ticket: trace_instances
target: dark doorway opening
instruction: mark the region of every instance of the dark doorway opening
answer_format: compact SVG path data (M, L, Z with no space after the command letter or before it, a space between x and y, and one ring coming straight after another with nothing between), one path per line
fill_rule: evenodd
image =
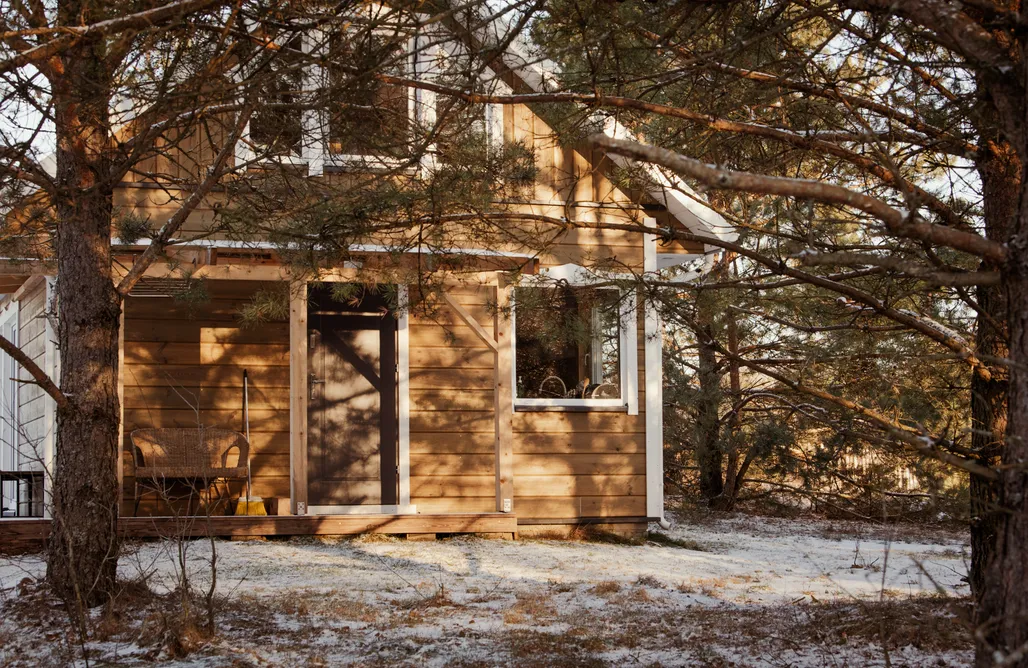
M336 298L340 291L321 286L311 290L308 308L308 505L316 506L396 505L398 497L397 358L396 334L397 320L383 292L352 285L352 297Z

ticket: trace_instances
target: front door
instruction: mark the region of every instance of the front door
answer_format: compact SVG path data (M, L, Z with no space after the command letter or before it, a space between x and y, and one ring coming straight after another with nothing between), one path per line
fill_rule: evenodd
M357 307L338 304L316 295L309 314L308 366L309 376L308 426L308 503L311 507L330 506L396 505L397 497L396 344L396 320L377 299L367 298Z

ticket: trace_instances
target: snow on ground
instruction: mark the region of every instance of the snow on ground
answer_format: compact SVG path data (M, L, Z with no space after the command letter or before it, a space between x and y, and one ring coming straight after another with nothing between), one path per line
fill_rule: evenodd
M912 538L905 529L868 530L860 525L741 517L677 526L664 533L679 544L620 545L597 542L523 539L515 542L464 537L433 541L373 538L244 542L217 541L218 634L210 641L184 639L168 631L181 614L172 592L178 583L175 543L139 543L130 545L119 569L124 580L144 580L157 596L117 614L117 629L97 636L89 648L101 662L131 665L157 660L180 666L261 665L625 665L863 666L892 664L914 666L966 665L970 659L969 639L961 623L968 549L962 536L919 532ZM69 662L77 655L68 633L59 633L61 617L52 603L46 607L48 624L39 624L44 613L19 601L18 582L44 574L40 556L0 559L2 621L0 625L0 666ZM210 542L188 542L191 581L200 590L210 581Z

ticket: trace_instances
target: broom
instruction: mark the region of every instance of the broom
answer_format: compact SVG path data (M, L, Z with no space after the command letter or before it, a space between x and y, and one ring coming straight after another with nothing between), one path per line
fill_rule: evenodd
M261 497L257 496L251 496L251 476L250 459L248 454L246 465L247 469L247 475L246 496L239 499L235 515L265 516L267 513ZM248 447L250 443L248 404L248 372L244 368L243 377L243 410L244 434Z

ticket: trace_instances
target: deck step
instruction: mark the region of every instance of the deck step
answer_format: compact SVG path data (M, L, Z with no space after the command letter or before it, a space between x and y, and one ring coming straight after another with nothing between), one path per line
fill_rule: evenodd
M517 533L517 517L510 513L462 514L366 515L278 516L159 517L124 517L119 519L119 531L125 538L198 537L212 535L220 537L350 535L367 533L402 534ZM0 553L24 552L41 549L50 529L51 521L40 519L0 519Z

